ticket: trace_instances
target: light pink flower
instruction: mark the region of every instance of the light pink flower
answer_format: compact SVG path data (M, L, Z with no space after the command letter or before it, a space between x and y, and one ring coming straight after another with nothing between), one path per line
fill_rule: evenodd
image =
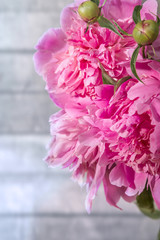
M89 104L93 98L97 97L95 93L95 86L98 86L102 84L102 75L99 63L100 61L108 74L115 79L119 79L127 74L126 69L126 64L130 62L131 55L136 46L133 38L125 36L123 40L119 36L107 29L100 27L98 23L90 25L89 29L86 34L85 32L87 25L79 16L77 12L77 7L83 0L76 0L75 3L67 7L62 11L61 18L61 29L49 29L41 38L36 46L37 52L34 56L35 67L38 73L43 76L46 82L46 87L53 101L62 108L66 109L69 104L74 101L78 105L83 100L83 106ZM135 0L130 3L124 0L109 0L101 10L105 17L116 20L124 30L131 34L135 24L133 23L132 16L133 9L137 4L141 4L141 0ZM147 0L144 4L143 8L141 12L143 18L150 19L156 17L150 13L151 9L155 15L157 10L157 5L156 0L152 0L152 9L151 6L151 0Z
M160 106L159 97L160 92L159 83L159 79L155 78L158 73L155 72L154 76L144 79L145 84L133 82L131 81L122 85L114 97L110 100L110 117L112 120L112 125L111 130L117 133L117 141L111 140L109 147L113 152L118 153L111 159L115 162L123 163L134 170L135 174L134 181L136 188L130 187L126 190L126 194L130 196L134 195L135 193L139 194L145 186L145 183L148 178L148 184L152 190L153 197L159 209L160 205L158 189L160 176L160 137L160 125L159 110ZM121 173L122 183L124 182L123 177L125 174ZM112 185L115 182L111 181Z
M160 72L155 71L150 68L148 68L147 72L147 76L145 70L144 72L142 67L140 71L138 68L138 72L144 84L137 82L128 92L128 96L130 100L134 100L134 106L129 110L133 112L137 111L139 115L147 111L151 111L153 116L152 124L156 124L156 122L160 122Z
M70 15L74 15L73 25L75 29L70 26L70 31L66 30L66 39L64 38L62 42L64 51L57 51L56 53L51 49L43 50L39 49L39 45L37 46L38 52L34 55L35 63L39 73L41 74L46 81L47 85L47 89L52 99L60 99L61 94L69 95L76 101L77 97L86 98L91 100L96 97L95 94L95 86L102 85L102 76L99 64L100 61L103 65L103 66L112 77L120 78L126 73L124 67L119 64L122 60L127 59L126 50L120 38L109 30L98 27L98 23L90 27L87 33L85 33L85 26L81 19L75 19L79 16L70 9L65 10L70 11ZM49 30L44 37L47 40L51 41L51 36L55 37L55 34L51 35L50 32L54 32L54 30ZM64 105L60 103L61 107L65 108ZM53 38L51 42L55 42ZM76 27L76 20L78 25ZM46 45L50 45L47 42Z
M128 53L128 49L135 47L135 41L130 37L126 37L122 39L117 35L109 30L110 29L101 28L98 23L89 26L89 30L85 34L86 24L79 16L77 12L77 6L81 1L75 1L75 5L73 4L63 10L61 16L61 29L49 29L42 37L36 47L37 51L34 57L35 68L40 75L42 75L46 82L46 87L53 101L61 107L65 109L69 100L77 102L82 98L87 98L86 106L89 100L92 102L92 99L96 97L95 90L95 86L98 86L102 84L102 75L99 63L100 62L110 76L116 79L119 79L127 74L123 63L130 60ZM136 4L140 2L139 0L135 1L128 6L128 3L121 0L116 5L114 0L114 11L118 12L121 16L125 9L129 7L130 11L132 12ZM133 25L133 21L131 15L124 18L118 23L127 31L132 33ZM111 7L111 2L106 3L102 11L106 17L109 17L112 11L108 13L109 6ZM69 99L65 103L62 98ZM124 9L118 7L122 5ZM67 95L71 95L68 98Z
M72 177L74 180L78 181L81 186L86 185L88 193L86 200L86 208L89 213L92 205L92 200L94 199L99 187L101 183L103 183L107 202L113 206L117 206L117 203L121 197L128 201L135 199L135 196L128 197L125 193L129 182L117 186L110 181L109 176L113 169L113 165L110 161L114 155L107 146L107 137L111 134L109 129L111 125L111 120L107 119L98 119L95 115L97 107L93 106L88 110L89 114L83 117L77 118L72 118L66 113L62 111L52 116L50 120L51 124L51 134L53 138L50 144L48 155L45 161L52 167L61 165L64 168L68 167L73 172ZM124 166L126 172L134 174L133 170L128 168ZM128 177L128 181L133 181L133 178L127 173Z
M134 100L134 104L130 111L132 114L137 111L139 115L143 115L145 111L147 111L151 113L151 123L154 127L153 131L150 135L150 142L149 146L150 156L150 160L153 165L153 169L151 166L151 169L153 172L150 177L150 185L152 192L153 197L158 207L160 208L159 187L160 189L160 172L159 167L160 163L159 158L160 160L160 73L155 71L155 70L150 69L148 77L144 75L146 74L141 75L143 78L144 84L140 84L138 83L131 87L129 91L128 92L128 97L132 100ZM153 61L150 65L152 66L157 65ZM138 72L141 74L141 71Z
M137 195L141 193L145 187L147 179L151 180L149 184L152 190L154 198L159 208L160 208L158 200L157 186L160 174L160 164L159 160L160 146L158 139L160 135L160 126L152 124L153 117L152 112L148 110L141 114L134 112L129 112L134 104L134 100L130 100L127 96L127 91L136 85L136 81L131 81L122 85L115 95L110 95L106 101L106 105L104 108L104 102L99 101L87 107L89 113L77 118L73 118L63 111L51 117L51 134L53 137L48 156L46 160L50 166L55 166L60 165L63 167L69 167L73 172L73 178L78 181L87 185L88 192L86 200L86 207L89 212L92 206L92 202L102 182L104 186L104 190L107 202L112 205L117 207L117 203L121 197L128 201L133 201ZM104 88L99 90L101 97L111 90L109 85ZM152 146L153 138L155 143L157 139L157 144L153 152Z
M126 37L122 39L114 33L107 29L100 27L98 23L91 25L85 34L86 24L82 21L77 13L77 6L84 0L76 0L75 3L64 9L61 16L61 29L49 29L42 37L39 41L36 47L37 51L34 57L35 66L38 73L43 76L46 82L46 87L51 97L56 104L64 109L51 117L51 133L52 137L46 161L50 166L60 166L71 169L73 179L77 180L81 185L86 184L88 192L86 200L86 207L89 212L99 187L103 183L106 199L108 203L116 207L118 202L121 197L128 201L133 201L145 188L146 182L151 189L153 197L159 209L160 207L160 195L159 191L160 181L160 80L160 73L155 62L151 60L144 60L140 53L138 58L137 69L138 73L144 82L144 85L136 80L132 79L122 85L114 95L113 86L103 84L100 66L100 62L108 74L116 80L130 73L130 59L136 44L132 37ZM138 0L130 2L124 0L109 0L104 6L102 11L105 17L116 20L121 26L125 30L131 34L134 24L131 16L135 5L142 3ZM150 12L156 13L157 5L155 0L149 0L144 3L144 6L141 12L143 18L148 19L155 18Z

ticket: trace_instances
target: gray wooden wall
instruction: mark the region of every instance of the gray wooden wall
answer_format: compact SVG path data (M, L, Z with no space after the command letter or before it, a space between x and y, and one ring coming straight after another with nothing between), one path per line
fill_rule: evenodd
M123 212L108 206L105 202L103 191L101 188L93 206L93 214L87 215L85 210L84 203L86 192L70 180L70 174L66 171L48 169L42 160L46 153L45 146L49 140L49 126L48 122L49 116L58 109L53 105L44 89L44 83L34 71L32 57L34 52L33 48L40 36L50 27L58 27L60 12L64 6L72 2L72 0L60 0L56 1L50 0L0 0L0 240L62 240L88 239L125 240L149 240L156 239L156 234L158 230L158 222L152 221L142 216L138 211L134 204L127 204L122 201L120 205L124 208Z

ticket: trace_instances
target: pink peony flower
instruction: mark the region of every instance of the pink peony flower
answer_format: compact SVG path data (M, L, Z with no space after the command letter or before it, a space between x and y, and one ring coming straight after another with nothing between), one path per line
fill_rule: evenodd
M134 200L144 189L146 185L150 187L154 200L160 210L160 194L159 190L160 182L160 82L160 69L158 63L150 59L144 60L140 53L137 62L137 71L144 84L134 79L130 79L129 81L122 84L114 95L113 85L103 85L100 63L102 64L108 74L117 81L128 74L132 76L130 65L131 56L137 44L134 41L132 37L125 37L122 39L114 33L107 29L100 27L98 23L89 26L89 30L85 33L86 25L77 13L77 8L84 0L75 0L75 3L65 8L61 15L61 29L49 29L42 37L39 41L36 47L37 51L34 56L34 61L37 72L46 80L46 87L52 100L64 110L55 114L50 118L52 139L46 160L49 166L61 166L64 168L69 168L72 172L72 177L82 185L86 185L87 189L86 207L88 212L91 210L92 202L102 182L103 183L106 200L109 204L116 207L120 198L122 198L129 202ZM132 13L134 8L137 4L141 4L141 0L135 0L131 2L124 0L109 0L101 10L105 17L116 20L123 29L131 34L135 25L132 19ZM147 0L144 4L141 13L142 19L156 19L152 12L156 15L157 7L157 2L154 0ZM159 51L159 38L155 43L156 50ZM147 47L146 51L150 51L150 47Z
M113 152L118 153L111 159L115 162L123 163L134 170L135 174L134 184L136 185L135 189L129 186L125 193L130 196L140 193L145 188L146 179L152 191L153 197L159 209L160 207L159 194L157 190L159 185L160 173L160 134L160 119L157 117L159 109L160 103L157 98L160 95L159 80L154 78L148 77L148 81L145 79L145 86L141 83L131 82L123 84L116 94L111 100L109 109L110 117L112 120L111 130L117 133L116 139L111 139L109 147ZM117 175L115 174L111 183L117 182ZM121 174L122 182L123 183L124 174ZM154 75L157 75L156 71ZM148 107L144 106L148 104Z
M61 15L61 29L49 29L42 37L36 46L37 52L34 56L35 67L38 73L43 76L46 82L46 87L51 97L56 104L65 109L67 103L62 100L62 98L68 99L68 102L78 101L83 98L88 99L82 103L87 106L89 99L92 103L92 99L96 97L95 90L95 86L98 86L102 84L102 75L99 63L100 61L108 74L115 79L119 79L127 74L123 63L131 60L128 54L129 48L134 49L136 44L132 37L125 37L125 39L121 39L118 35L105 28L101 28L98 23L89 26L89 30L85 34L86 25L82 19L81 20L77 12L77 5L84 1L75 1L75 3L64 9ZM129 4L122 0L117 3L114 2L111 7L111 1L104 6L102 10L105 16L115 18L124 29L125 30L131 33L133 29L133 22L131 14L126 16L126 13L122 19L125 8L129 8L130 12L132 12L135 6L141 2L138 0ZM119 22L117 18L111 15L112 11L108 12L108 8L114 9L114 11L121 15L121 19ZM72 97L67 97L68 94ZM122 4L123 7L119 8Z
M64 167L69 167L73 172L73 178L87 185L88 192L86 200L86 207L89 213L93 200L101 183L104 185L104 190L107 202L112 205L117 207L117 203L121 197L128 201L133 201L137 195L141 193L145 187L148 178L148 183L152 190L155 201L160 209L157 190L157 185L159 181L160 171L160 164L159 160L160 146L158 140L156 149L152 151L153 138L157 139L157 136L160 136L160 126L152 123L154 117L151 111L147 109L144 113L140 114L130 111L134 105L134 100L130 100L127 96L127 92L136 86L136 81L131 81L122 85L115 95L109 96L104 108L104 102L88 106L88 113L78 118L73 118L63 111L51 117L51 134L53 137L48 156L46 160L50 166L55 166L60 165ZM105 86L105 89L99 89L103 97L109 91L111 86Z
M134 104L130 111L133 114L136 110L140 116L144 114L144 112L150 112L151 114L151 123L154 127L153 131L150 135L150 146L149 144L150 157L149 159L152 163L153 169L151 166L150 170L153 172L150 185L154 199L158 207L160 208L159 188L160 178L160 160L159 162L160 156L160 73L152 70L153 69L150 69L148 77L144 74L140 76L143 76L144 85L138 83L131 87L129 91L128 92L128 97L132 100L134 100ZM154 62L153 62L149 65L154 66ZM157 64L155 61L155 65Z
M114 155L107 146L107 139L110 132L111 120L107 119L103 119L101 120L96 118L95 114L97 107L93 106L89 110L88 116L77 118L72 118L66 113L62 111L52 116L50 120L51 124L51 133L53 138L50 144L48 155L45 161L52 167L61 165L64 168L68 167L73 173L72 178L77 181L78 181L81 186L86 185L88 192L86 200L86 208L89 213L92 205L92 200L94 199L100 185L103 182L107 202L115 207L121 196L128 201L133 200L133 196L129 197L125 194L127 188L122 185L117 187L116 184L111 184L109 177L109 175L114 167L110 162L110 160ZM134 174L133 170L128 168L124 166L126 172L128 171ZM119 168L123 168L123 166L119 166ZM132 178L128 176L128 180Z
M140 114L144 113L146 111L151 111L153 116L152 124L158 124L156 123L160 122L160 89L160 72L155 71L150 68L148 68L147 72L147 76L143 70L138 70L139 73L141 77L141 79L143 79L144 84L142 84L139 82L136 83L128 92L128 96L131 100L135 100L134 103L134 107L132 107L130 111L137 111L139 115Z

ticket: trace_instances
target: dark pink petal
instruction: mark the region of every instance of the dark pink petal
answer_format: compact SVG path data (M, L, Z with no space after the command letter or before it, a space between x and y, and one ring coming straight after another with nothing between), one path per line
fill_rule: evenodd
M141 193L143 191L145 187L148 175L145 173L135 173L134 180L135 187L134 188L128 187L125 193L126 193L126 195L131 197Z

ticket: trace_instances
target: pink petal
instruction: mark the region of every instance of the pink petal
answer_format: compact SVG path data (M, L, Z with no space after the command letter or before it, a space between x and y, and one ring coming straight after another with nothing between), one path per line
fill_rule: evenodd
M106 17L112 19L116 20L121 19L121 21L128 18L131 18L134 8L137 5L141 5L141 0L134 0L130 1L124 0L108 0L107 3L104 8L104 12Z
M85 203L86 207L88 213L90 213L92 206L92 202L95 197L96 194L101 183L106 171L106 167L102 167L98 165L96 168L96 170L95 175L90 188L89 187L89 191L87 195Z
M122 187L123 186L127 187L133 184L133 179L134 175L133 174L133 170L131 168L127 167L123 164L119 164L112 169L110 175L109 173L109 177L111 184L112 184L118 187Z
M151 134L150 139L151 143L150 150L152 153L156 155L156 154L160 155L160 124L157 124L155 127L154 132Z
M39 40L38 43L35 48L38 50L45 50L50 51L55 53L59 51L64 47L66 43L65 42L66 37L63 31L60 29L59 28L55 29L51 28L45 33L43 35Z
M38 74L42 75L43 74L43 70L45 66L52 58L52 53L55 53L60 51L65 47L66 43L65 41L66 37L64 33L61 29L50 29L45 33L43 35L38 42L38 43L35 48L38 50L37 53L35 53L33 58L34 62L35 68ZM54 63L51 64L54 65Z
M135 188L128 187L125 193L126 193L126 195L131 197L132 196L137 195L135 194L140 194L144 189L146 184L147 178L147 174L143 173L135 173L135 178L134 180Z
M158 208L160 209L160 178L155 178L155 176L152 180L150 185L152 193L153 198Z
M109 204L115 207L120 208L117 206L117 202L118 202L120 198L123 193L123 191L120 187L119 189L118 187L111 184L109 179L109 175L107 172L103 180L103 182L104 189L106 200Z
M143 7L141 11L141 19L144 20L148 20L153 19L151 20L156 20L156 16L154 16L158 14L157 13L158 4L156 0L147 0L143 5Z

